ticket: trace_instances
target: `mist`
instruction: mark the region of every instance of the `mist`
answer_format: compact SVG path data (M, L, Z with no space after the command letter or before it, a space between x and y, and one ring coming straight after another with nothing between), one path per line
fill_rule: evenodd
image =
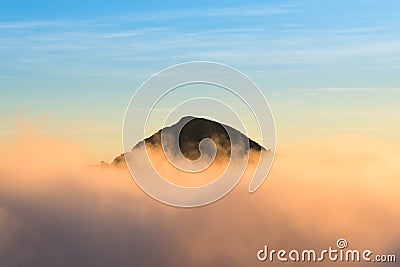
M125 168L104 168L89 166L90 161L81 147L66 141L39 136L32 133L23 133L10 142L0 144L0 256L0 266L16 267L93 266L253 266L270 264L279 265L307 266L311 263L270 263L257 261L257 251L267 245L274 249L324 249L330 246L335 247L337 238L346 238L351 249L369 249L378 254L400 254L400 215L399 211L400 195L400 150L378 141L357 136L342 136L323 139L310 139L278 147L277 156L270 175L258 191L252 194L247 193L253 165L257 161L251 161L245 176L228 196L212 204L199 208L185 209L168 206L158 202L139 189ZM216 162L215 173L221 171L223 163ZM184 182L185 178L174 172L174 179ZM153 157L157 157L159 151L151 151ZM353 264L336 262L337 266ZM202 182L212 175L209 171Z

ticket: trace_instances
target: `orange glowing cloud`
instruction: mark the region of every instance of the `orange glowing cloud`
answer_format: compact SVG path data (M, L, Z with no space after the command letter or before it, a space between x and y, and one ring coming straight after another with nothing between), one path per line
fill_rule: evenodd
M399 193L400 181L400 151L377 141L355 136L346 136L315 140L306 140L279 148L277 157L270 175L260 189L253 194L248 194L249 175L245 176L236 188L227 196L213 204L201 208L189 209L174 208L157 202L141 191L124 168L102 168L85 166L85 157L82 149L62 140L53 140L26 133L0 148L0 266L207 266L251 266L266 264L258 262L256 252L266 244L277 249L292 249L323 248L334 245L339 236L346 238L351 248L370 249L378 253L398 253L400 237ZM293 266L309 266L305 263L293 263Z

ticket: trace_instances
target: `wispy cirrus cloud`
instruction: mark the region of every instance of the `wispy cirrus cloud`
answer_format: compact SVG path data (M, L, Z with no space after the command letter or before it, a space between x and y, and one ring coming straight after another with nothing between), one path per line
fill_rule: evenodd
M115 14L104 17L70 20L19 21L0 23L0 28L5 29L0 35L1 46L0 53L10 69L22 62L38 62L38 58L46 62L61 63L65 60L64 68L72 68L68 59L79 60L81 66L97 68L102 65L108 66L110 74L115 73L110 66L126 67L137 69L140 63L168 62L172 64L192 60L205 60L220 61L235 65L274 66L281 69L279 65L286 64L285 69L303 69L324 64L337 65L346 61L346 65L357 64L370 65L372 69L383 62L388 65L393 64L387 56L400 52L400 41L393 37L387 37L387 26L370 26L355 28L316 28L293 19L286 22L274 19L304 12L304 6L288 5L258 5L242 7L236 6L215 8L144 11L132 14ZM27 70L33 67L45 69L48 65L23 65ZM379 40L368 33L382 35ZM365 33L358 39L353 38L360 33ZM191 27L185 21L192 20ZM391 32L396 29L392 27Z
M375 93L400 93L400 88L381 88L375 87L377 88L367 87L328 87L324 88L304 89L293 89L300 92L313 93L352 93L356 92Z

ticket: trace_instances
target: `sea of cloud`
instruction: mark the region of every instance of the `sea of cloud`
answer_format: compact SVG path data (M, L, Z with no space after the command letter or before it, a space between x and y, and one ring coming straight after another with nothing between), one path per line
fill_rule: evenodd
M396 254L399 261L400 241L400 149L378 141L358 136L343 136L320 139L310 139L278 147L277 156L271 172L263 186L253 194L248 193L248 187L251 176L248 172L236 188L228 195L215 203L204 207L188 209L171 207L155 201L139 189L125 168L104 168L88 166L89 160L80 146L65 141L42 137L29 132L0 143L0 265L5 267L114 266L263 266L272 264L258 261L256 252L266 245L274 249L324 249L330 246L335 247L337 238L346 238L350 248L363 250L368 249L381 254ZM308 267L309 263L289 263L281 264ZM349 263L334 263L338 266L353 265ZM381 264L385 266L398 266L395 264Z

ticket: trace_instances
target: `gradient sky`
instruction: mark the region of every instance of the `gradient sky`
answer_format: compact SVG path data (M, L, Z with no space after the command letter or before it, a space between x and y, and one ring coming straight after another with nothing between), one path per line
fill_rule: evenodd
M122 150L121 139L121 125L126 106L138 86L154 73L174 64L196 60L218 61L240 69L258 84L266 95L276 119L278 143L301 138L341 134L355 134L371 136L398 144L400 129L400 22L399 18L400 2L366 0L350 1L207 1L91 1L5 1L0 2L0 138L14 137L21 125L32 125L40 134L61 136L81 142L87 149L95 161L103 159L109 161Z

